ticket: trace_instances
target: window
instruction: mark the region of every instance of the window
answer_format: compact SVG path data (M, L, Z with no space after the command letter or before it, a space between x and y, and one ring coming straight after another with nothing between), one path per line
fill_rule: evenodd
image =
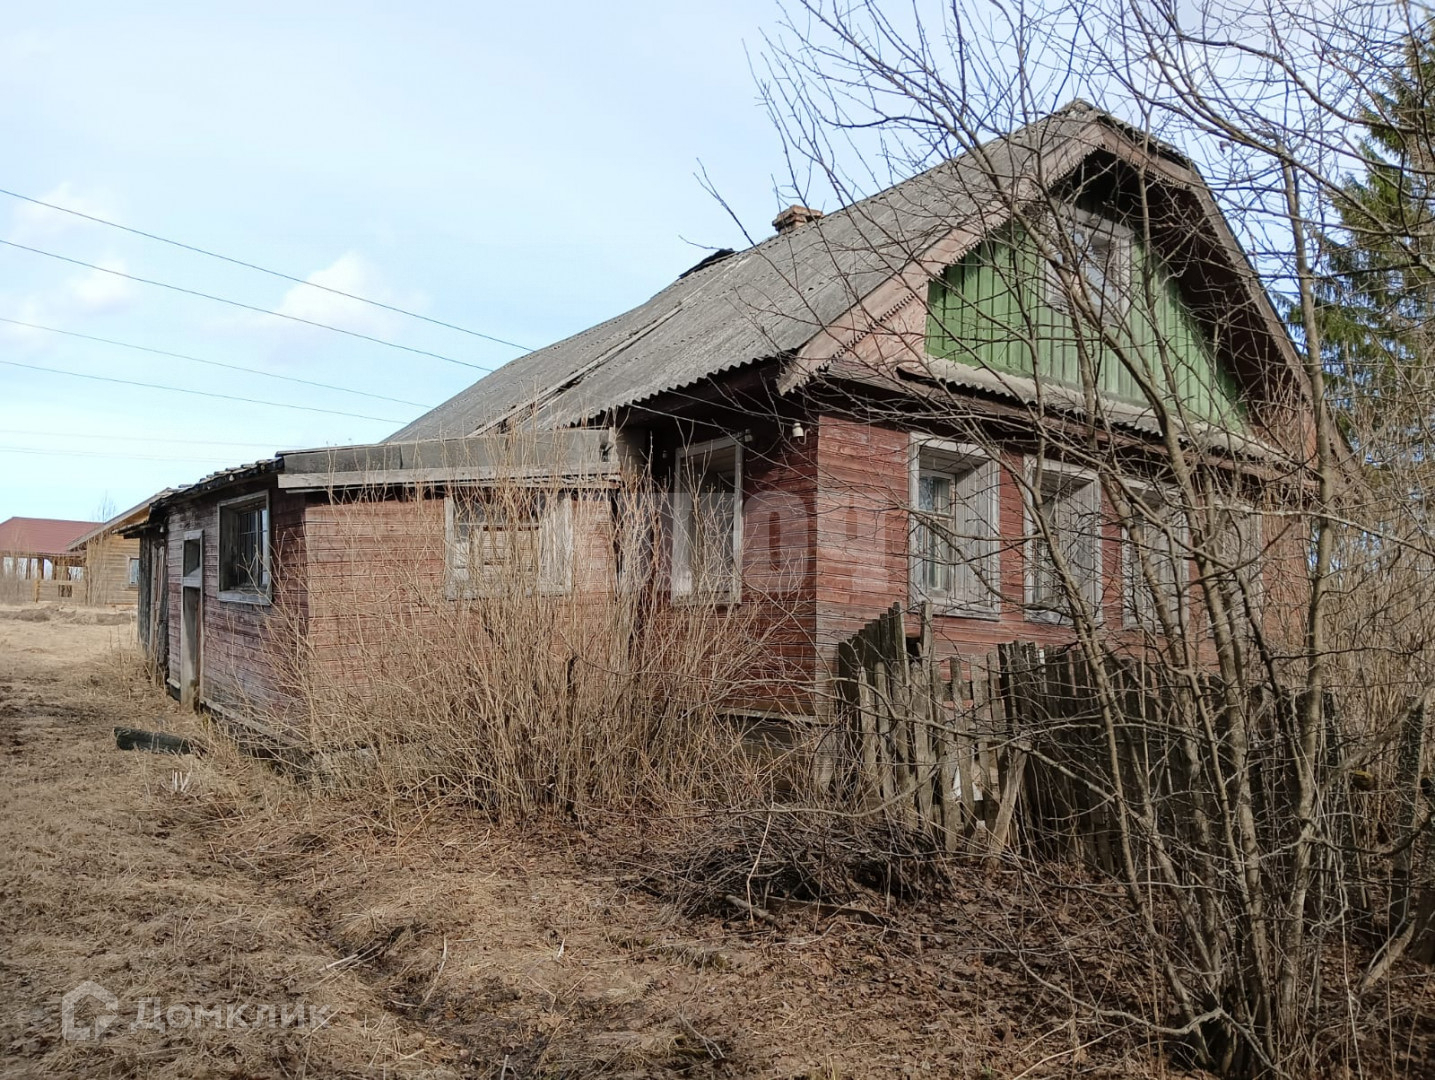
M1124 319L1130 306L1132 266L1132 238L1126 227L1081 211L1070 211L1065 236L1052 240L1054 251L1047 280L1048 304L1057 311L1076 317L1091 308L1102 322L1118 323Z
M661 504L651 492L626 488L610 493L609 508L613 539L613 549L616 584L619 592L634 593L646 588L654 574L661 531Z
M241 602L268 602L270 595L270 523L268 495L262 494L223 502L219 506L219 596L221 600Z
M139 584L140 568L140 560L136 557L132 557L128 559L127 582L128 586L137 588Z
M995 615L999 607L999 472L997 463L979 451L944 441L919 437L913 441L910 489L911 519L911 590L914 601L929 600L939 614Z
M735 603L740 599L742 534L741 491L741 445L731 439L719 439L679 451L674 484L671 577L673 598Z
M1167 618L1178 621L1189 573L1186 555L1188 539L1184 515L1159 488L1133 487L1130 492L1130 508L1124 531L1123 558L1123 618L1126 625L1158 630L1162 628L1161 611Z
M1100 491L1093 474L1052 461L1035 461L1029 466L1027 500L1028 535L1027 604L1029 617L1046 621L1070 620L1074 606L1084 604L1094 618L1100 619L1101 589L1101 542Z
M566 593L570 588L572 499L566 493L518 492L479 490L452 494L446 501L447 592L450 598L499 595L512 592L551 594Z
M1238 625L1252 617L1259 617L1263 594L1261 565L1262 543L1260 516L1249 506L1241 504L1226 504L1211 509L1210 540L1210 555L1217 587L1221 589L1227 608Z

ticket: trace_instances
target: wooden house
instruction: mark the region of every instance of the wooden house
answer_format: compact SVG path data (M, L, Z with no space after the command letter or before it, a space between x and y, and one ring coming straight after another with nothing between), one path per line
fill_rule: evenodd
M23 517L12 517L0 523L0 599L29 602L52 601L81 601L85 594L85 564L83 555L72 550L73 541L98 526L96 522Z
M83 569L83 602L90 606L137 607L140 590L140 545L137 539L123 535L125 529L147 519L150 505L158 495L145 500L86 531L71 542L69 551L77 557Z
M1189 578L1174 517L1162 514L1174 446L1224 479L1232 559L1245 592L1279 593L1267 560L1282 542L1256 509L1259 498L1298 499L1310 443L1293 346L1198 172L1181 154L1081 102L869 198L827 215L796 206L776 219L776 235L743 251L717 251L636 309L509 363L375 446L300 453L219 474L157 501L140 533L149 538L140 577L166 583L151 642L177 691L224 709L284 697L264 650L280 618L303 635L311 661L362 665L362 636L327 607L339 581L388 581L376 568L407 551L433 552L419 567L459 601L483 569L483 551L531 550L535 587L564 591L612 579L620 557L597 539L613 526L603 489L622 470L639 473L665 505L650 570L672 601L756 613L771 644L770 693L740 704L747 713L821 717L836 644L894 605L932 604L940 648L977 651L1011 640L1070 641L1075 620L1053 571L1074 582L1102 634L1150 632L1153 611L1184 594ZM566 479L572 498L535 502L527 520L474 517L469 492L515 470ZM1118 462L1143 496L1119 515L1095 461ZM1164 539L1163 565L1139 570L1131 555L1138 520ZM540 449L518 468L512 456L525 437Z

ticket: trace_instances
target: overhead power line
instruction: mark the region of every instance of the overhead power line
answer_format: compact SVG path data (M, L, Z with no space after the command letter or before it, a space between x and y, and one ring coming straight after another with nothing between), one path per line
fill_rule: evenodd
M432 407L422 403L386 396L321 382L269 372L254 368L217 361L150 347L0 316L0 323L22 327L132 350L163 357L183 360L196 363L324 389L404 405L427 409Z
M140 435L122 435L118 434L9 428L2 428L0 436L22 436L62 438L67 440L82 439L106 441L124 441L224 447L265 448L275 445L272 441L231 441L204 439L193 439Z
M424 315L383 302L361 296L197 246L182 242L86 213L1 188L0 194L148 239L301 285L316 289L478 338L524 351L531 351L529 347L492 335Z
M252 398L114 377L97 375L1 359L0 364L13 367L97 381L133 386L239 402L360 419L389 423L404 423L404 421L393 418L350 413L341 411Z
M7 446L0 446L0 453L11 454L22 454L49 457L59 456L74 457L98 457L110 460L139 461L153 461L216 464L220 465L231 464L227 459L215 458L148 455L117 455L99 451L61 450L49 450Z
M479 365L427 350L408 346L382 338L250 304L162 281L139 276L8 240L0 239L2 245L135 282L167 289L181 294L193 296L245 310L327 330L358 339L418 355L426 356L472 369L487 372L493 370L491 366Z

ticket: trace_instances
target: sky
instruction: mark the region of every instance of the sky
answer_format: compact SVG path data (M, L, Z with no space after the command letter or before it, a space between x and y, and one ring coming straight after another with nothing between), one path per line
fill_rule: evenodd
M0 140L0 302L0 521L12 515L93 519L123 510L161 489L286 449L376 441L522 351L558 340L642 302L714 248L746 246L741 228L695 177L700 163L751 236L770 235L785 168L779 140L762 109L748 62L780 15L771 0L688 3L252 3L237 7L183 3L26 5L0 0ZM472 332L443 328L14 198L23 195L395 306Z

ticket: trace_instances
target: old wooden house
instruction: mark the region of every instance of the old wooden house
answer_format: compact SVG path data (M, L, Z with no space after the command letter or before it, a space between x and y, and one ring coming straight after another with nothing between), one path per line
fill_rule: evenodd
M0 598L16 601L80 601L85 595L85 561L82 553L71 548L77 539L101 524L96 522L24 517L12 517L0 524Z
M1175 518L1162 518L1172 441L1227 478L1231 563L1249 591L1260 591L1279 538L1262 524L1256 501L1299 470L1309 439L1299 420L1300 382L1290 340L1196 169L1178 152L1080 103L862 201L825 215L797 206L778 216L776 235L743 251L717 251L636 309L506 365L375 446L296 453L221 473L157 500L137 534L147 537L140 583L158 582L146 634L176 693L221 709L273 704L285 694L266 652L280 623L305 641L308 662L362 665L361 636L333 605L340 580L372 582L371 604L397 602L381 568L404 558L458 602L483 580L487 560L524 552L536 587L556 592L614 585L624 567L611 542L611 504L603 493L621 472L637 473L665 506L646 568L674 602L756 613L771 643L771 692L740 704L746 713L820 717L836 644L893 605L931 604L941 648L978 651L1011 639L1058 643L1072 635L1071 578L1106 634L1149 633L1164 602L1179 603L1191 579ZM570 497L533 500L528 514L485 515L471 492L514 472L560 478ZM1115 513L1092 459L1118 460L1144 493L1137 512ZM1161 536L1162 565L1138 573L1131 551L1137 518Z
M84 602L90 606L131 607L138 605L140 589L140 546L138 540L124 535L124 530L147 519L150 505L157 496L153 496L82 533L70 543L70 553L78 557L83 568Z

